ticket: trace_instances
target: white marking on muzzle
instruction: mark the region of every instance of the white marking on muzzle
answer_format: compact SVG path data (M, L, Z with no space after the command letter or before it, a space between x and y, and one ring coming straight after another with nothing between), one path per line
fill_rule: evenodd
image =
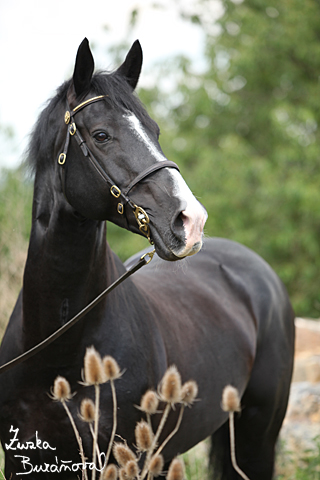
M172 178L174 187L173 190L173 195L181 201L187 203L187 207L182 213L186 243L179 251L172 252L179 257L184 257L196 253L201 249L202 243L203 228L208 214L192 193L181 175L177 170L170 168L166 168ZM143 128L138 118L131 112L123 116L128 120L131 129L134 133L145 145L154 158L158 161L165 161L166 157L162 154L151 140Z

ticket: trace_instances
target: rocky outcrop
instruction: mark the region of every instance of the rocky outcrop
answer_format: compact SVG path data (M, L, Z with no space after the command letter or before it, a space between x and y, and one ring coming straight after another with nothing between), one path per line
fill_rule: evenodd
M285 443L286 449L301 455L305 450L314 448L314 438L320 435L320 321L307 320L298 318L296 321L296 341L295 364L287 414L281 432L281 437Z

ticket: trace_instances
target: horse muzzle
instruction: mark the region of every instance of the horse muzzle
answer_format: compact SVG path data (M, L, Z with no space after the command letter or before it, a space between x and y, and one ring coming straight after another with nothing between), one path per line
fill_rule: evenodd
M198 202L198 207L184 210L180 215L181 219L183 223L184 237L185 240L184 245L179 248L174 250L174 255L179 258L184 258L184 257L193 255L200 251L202 247L204 226L208 216L206 211L202 205Z
M157 253L163 260L175 261L195 254L200 251L202 245L204 225L207 219L207 213L203 206L197 201L197 205L193 205L193 208L188 208L184 201L184 209L180 209L173 218L169 229L163 225L162 227L158 224L157 226L152 222L150 226L151 230L151 236Z

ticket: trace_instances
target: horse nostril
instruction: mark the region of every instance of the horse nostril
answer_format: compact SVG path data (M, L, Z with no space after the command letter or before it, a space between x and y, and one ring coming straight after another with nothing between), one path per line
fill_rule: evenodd
M173 223L173 226L178 229L184 228L183 227L184 221L184 217L185 217L183 213L181 211L176 217Z
M182 211L176 215L172 222L172 231L177 239L180 239L180 241L185 242L186 238L185 226L188 221L188 219L185 214Z

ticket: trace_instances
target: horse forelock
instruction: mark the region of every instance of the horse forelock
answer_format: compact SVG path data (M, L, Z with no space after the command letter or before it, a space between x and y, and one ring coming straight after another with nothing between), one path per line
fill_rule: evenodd
M72 80L68 80L61 85L57 90L55 96L48 100L47 104L40 114L36 123L31 133L28 147L25 155L27 167L34 173L39 169L46 169L53 165L52 157L56 140L59 130L63 124L63 110L66 106L67 93ZM93 75L91 86L91 91L96 95L106 95L104 100L110 108L120 110L124 112L132 112L140 121L144 127L158 135L159 135L159 128L156 122L150 118L145 108L125 79L117 73L99 72ZM79 103L83 100L79 98Z

